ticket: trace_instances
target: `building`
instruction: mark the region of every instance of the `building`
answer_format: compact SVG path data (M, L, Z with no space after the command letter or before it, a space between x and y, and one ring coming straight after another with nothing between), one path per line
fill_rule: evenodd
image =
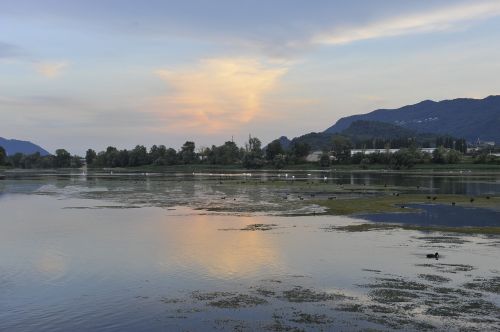
M389 153L391 154L399 151L401 149L352 149L351 152L351 156L358 153L364 154L369 155L367 154L380 153ZM437 149L435 148L419 148L421 149L417 149L422 152L431 153L431 154Z

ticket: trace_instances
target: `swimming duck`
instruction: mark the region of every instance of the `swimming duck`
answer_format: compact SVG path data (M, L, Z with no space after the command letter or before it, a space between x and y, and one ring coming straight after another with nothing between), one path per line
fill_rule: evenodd
M437 251L435 254L427 254L427 258L435 258L437 260L439 257L439 255Z

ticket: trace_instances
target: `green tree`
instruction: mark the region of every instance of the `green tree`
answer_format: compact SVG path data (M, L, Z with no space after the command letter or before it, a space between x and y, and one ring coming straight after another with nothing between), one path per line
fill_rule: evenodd
M55 151L55 167L61 168L65 168L70 167L71 163L71 154L67 151L64 149L59 149Z
M146 147L142 145L137 145L134 149L129 152L129 166L142 166L148 164L148 155Z
M432 154L432 161L433 163L444 164L447 162L446 157L446 149L442 146L440 146L434 150Z
M85 160L86 160L87 165L92 165L97 157L97 156L96 152L92 149L88 149L86 152Z
M242 159L243 166L247 168L260 168L265 164L261 147L261 141L257 138L250 136L248 141L245 145L245 151L244 155Z
M344 162L350 159L350 152L352 145L350 141L347 137L339 135L334 135L332 138L332 149L337 160L341 162Z
M267 145L265 153L266 155L266 159L270 161L274 159L277 155L280 155L284 153L284 151L279 140L275 140L273 141Z
M191 164L195 162L196 161L195 144L194 142L190 141L186 141L182 147L181 146L181 150L179 154L180 160L185 164Z
M4 148L0 146L0 165L5 165L7 157L7 156L6 152Z

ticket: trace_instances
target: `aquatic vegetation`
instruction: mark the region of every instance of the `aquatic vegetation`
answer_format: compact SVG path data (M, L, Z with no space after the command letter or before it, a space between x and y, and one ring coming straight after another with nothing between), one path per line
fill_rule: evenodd
M297 286L290 290L283 291L282 298L290 302L298 302L296 303L305 302L319 302L339 300L343 300L347 298L347 296L340 294L334 293L318 292L314 290Z
M362 304L356 303L349 303L345 304L342 304L336 307L336 310L340 311L349 312L364 312L364 308Z
M220 308L238 308L251 307L259 305L267 304L269 302L261 298L245 294L239 294L232 296L226 297L213 301L209 302L208 305Z
M475 234L496 235L500 234L500 227L447 227L425 226L398 224L376 223L365 223L361 224L353 224L342 226L330 226L322 228L327 231L359 232L393 230L399 229L404 230L411 230L427 232L445 232L450 233L471 234Z
M233 296L237 295L235 293L227 292L218 292L220 291L214 292L205 292L195 291L191 293L191 297L194 299L201 301L209 301L214 300L221 297L226 297Z
M415 212L419 209L407 208L408 205L418 203L418 204L429 203L427 196L414 194L401 194L399 195L377 195L357 197L356 198L331 200L311 200L312 203L325 207L328 214L343 215L382 213L393 212L402 213ZM456 195L439 195L432 203L443 204L450 204L455 201L455 205L471 206L468 196ZM477 207L497 209L500 207L500 197L493 197L490 199L477 199L473 206Z
M452 236L424 236L420 237L416 237L416 239L425 241L429 243L433 243L438 244L442 243L463 244L470 241L463 238Z
M241 229L241 230L246 231L265 231L274 229L279 226L276 224L250 224Z
M428 285L402 278L375 278L375 282L368 284L360 285L361 287L372 288L385 288L405 290L424 290L428 289Z
M489 279L485 278L477 278L470 282L464 283L463 287L474 290L483 291L493 293L500 294L500 276L495 276Z
M449 282L452 280L449 278L438 275L428 274L419 274L418 278L424 279L431 282L438 283L444 283Z
M369 292L368 294L374 301L386 304L389 303L406 302L410 302L414 299L419 297L416 293L410 292L398 289L393 289L379 288L381 289L376 289Z
M432 264L430 263L427 263L423 264L415 264L415 266L426 267L432 268L440 272L447 273L468 272L469 272L475 269L473 266L465 264L458 264L436 263Z
M296 323L305 324L325 324L333 322L333 320L322 314L311 314L303 312L294 312L294 317L289 320Z

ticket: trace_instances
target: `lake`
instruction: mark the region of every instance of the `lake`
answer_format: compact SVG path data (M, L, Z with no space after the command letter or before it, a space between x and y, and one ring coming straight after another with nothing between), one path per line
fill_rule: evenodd
M500 330L500 236L411 230L394 227L372 229L365 231L347 231L349 225L365 225L366 221L466 227L469 218L482 218L481 226L500 226L500 205L481 208L432 204L409 206L424 209L418 213L393 213L358 216L329 215L311 200L335 194L339 199L361 199L381 194L389 188L397 193L448 194L472 196L491 195L493 199L500 194L500 174L470 174L466 171L435 175L411 173L371 172L246 172L178 173L160 174L138 173L11 173L0 184L0 331L39 331L224 331L427 330ZM440 259L429 259L425 255L439 251ZM449 220L460 220L457 224L450 225Z

